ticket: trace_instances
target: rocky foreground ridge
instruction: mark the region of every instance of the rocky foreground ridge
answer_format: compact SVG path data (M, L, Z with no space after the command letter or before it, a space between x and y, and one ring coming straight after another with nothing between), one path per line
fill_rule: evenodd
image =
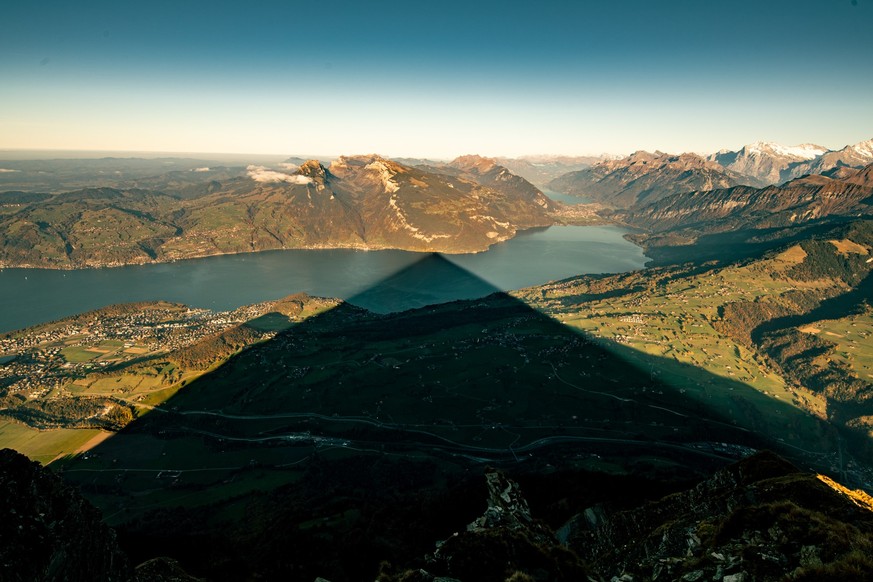
M124 552L119 547L115 532L103 523L100 513L73 488L67 485L53 473L11 449L2 449L0 453L0 538L0 580L8 582L57 581L74 582L92 582L98 580L109 582L196 582L196 578L190 577L172 560L159 557L133 568Z
M487 507L481 516L445 540L437 541L433 552L422 560L421 567L396 572L385 562L379 582L460 581L471 582L594 580L664 580L737 582L781 580L873 580L873 497L847 489L825 476L805 473L773 454L761 452L723 469L694 487L631 510L613 510L608 503L587 508L555 531L534 516L518 484L497 469L486 469ZM98 511L50 471L9 449L0 452L0 509L5 517L1 524L0 568L3 580L43 580L194 581L175 562L162 558L150 560L133 569L119 546L114 532L102 522Z
M782 580L873 580L873 499L862 492L846 490L827 477L805 473L772 453L762 452L721 470L693 488L631 510L615 511L604 505L587 508L554 533L532 515L518 485L497 470L487 471L488 507L482 516L448 539L437 543L434 553L427 557L427 568L383 575L381 582L457 581L608 580L625 582L657 580L740 582Z

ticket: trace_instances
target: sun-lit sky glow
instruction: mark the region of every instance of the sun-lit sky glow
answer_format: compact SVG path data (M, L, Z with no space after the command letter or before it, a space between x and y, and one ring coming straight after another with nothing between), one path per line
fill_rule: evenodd
M10 2L0 23L0 148L333 154L371 152L395 156L451 157L468 152L488 155L628 153L637 149L709 152L762 139L791 144L810 141L835 149L873 136L873 0L608 1L480 2L436 1L425 4L391 1L311 3L289 2L48 2Z

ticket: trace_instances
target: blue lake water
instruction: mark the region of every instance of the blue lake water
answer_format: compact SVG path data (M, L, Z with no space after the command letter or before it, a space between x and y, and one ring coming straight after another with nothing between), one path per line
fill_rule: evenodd
M588 198L557 192L552 190L542 189L543 193L551 199L571 205L575 205L593 202Z
M303 291L312 295L349 299L352 303L379 312L397 311L439 302L480 297L496 290L511 290L581 274L621 272L642 268L647 260L641 249L621 237L628 231L612 226L563 226L528 231L483 253L462 255L434 255L401 251L291 250L220 256L163 264L68 271L40 269L3 269L0 273L0 332L10 331L116 303L152 300L165 300L222 311Z

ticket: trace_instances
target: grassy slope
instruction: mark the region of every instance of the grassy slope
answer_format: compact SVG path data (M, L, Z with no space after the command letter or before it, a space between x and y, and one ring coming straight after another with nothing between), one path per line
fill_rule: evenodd
M847 228L844 237L827 241L806 241L756 259L723 266L678 267L602 278L584 277L520 292L519 296L561 321L602 339L609 349L643 365L654 356L659 363L652 366L652 374L698 398L716 401L735 419L745 414L731 393L716 389L713 378L732 379L766 396L761 403L781 401L824 418L833 418L833 396L801 378L785 376L779 360L767 346L761 346L759 329L781 329L817 309L829 312L851 309L870 270L870 222L860 222ZM867 338L859 333L834 350L833 358L846 360L849 369L865 370ZM837 416L838 423L853 425L845 416L865 414L856 407ZM841 394L855 406L864 395L853 384L856 396ZM857 325L863 314L853 316L842 325ZM806 330L819 329L817 322L805 322ZM864 417L853 424L866 423Z

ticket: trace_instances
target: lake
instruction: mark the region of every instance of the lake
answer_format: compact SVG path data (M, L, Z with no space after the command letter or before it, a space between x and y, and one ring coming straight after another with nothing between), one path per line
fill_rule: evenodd
M627 231L613 226L561 226L527 231L480 254L444 255L398 251L312 250L290 250L210 257L162 264L68 271L41 269L3 269L0 274L0 332L17 329L117 303L153 300L166 300L214 310L226 310L299 292L344 299L377 312L397 311L439 302L480 297L497 290L511 290L581 274L622 272L642 268L647 260L640 248L622 238Z
M559 192L547 189L542 189L542 192L548 197L553 200L559 201L571 205L577 205L581 204L592 203L592 200L584 197L561 193Z

